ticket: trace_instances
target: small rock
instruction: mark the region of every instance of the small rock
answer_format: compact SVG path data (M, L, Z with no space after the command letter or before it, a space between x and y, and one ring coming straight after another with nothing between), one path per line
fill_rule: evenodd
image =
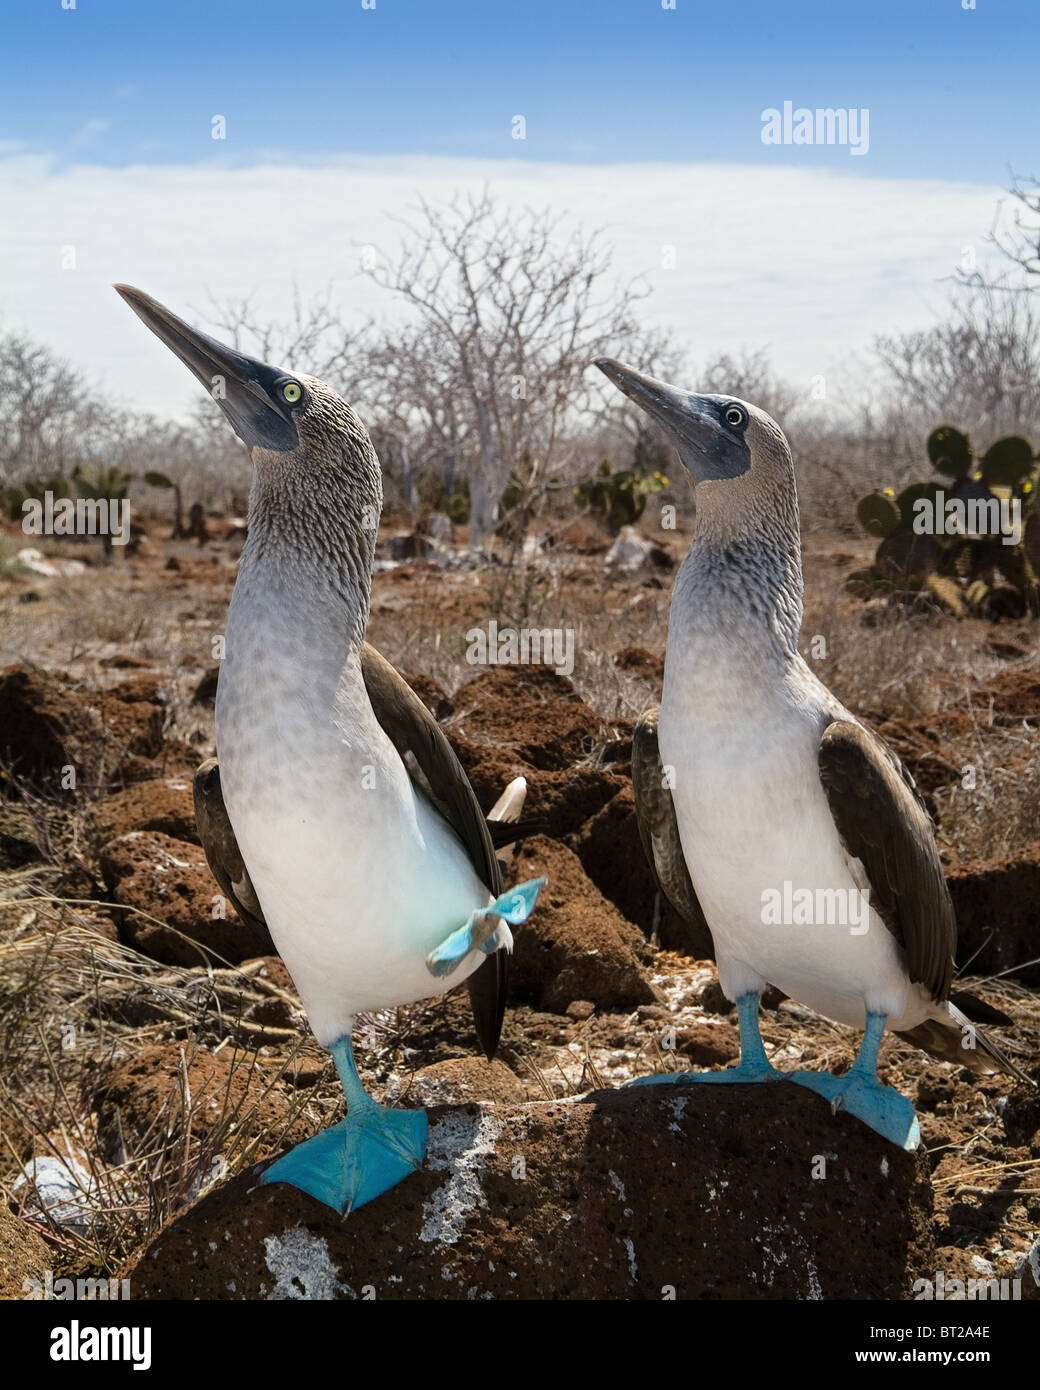
M1024 1300L1035 1301L1040 1301L1040 1239L1034 1241L1029 1251L1018 1260L1015 1269L1015 1277L1022 1280L1022 1295Z
M642 1023L650 1021L667 1021L670 1017L669 1012L664 1006L657 1004L639 1006L637 1010L637 1020Z
M1019 966L1014 977L1025 984L1040 984L1040 916L1035 905L1040 899L1040 846L1040 842L1015 857L953 867L946 875L958 923L958 954L965 959L971 958L973 971L981 975L995 975Z
M692 1027L679 1030L675 1037L676 1050L693 1069L706 1069L725 1066L739 1058L740 1054L739 1034L735 1028L728 1024L697 1024Z
M124 685L105 692L83 691L57 677L12 666L0 673L0 757L17 776L27 779L42 795L58 800L69 793L66 768L75 768L77 786L118 785L123 779L123 767L134 758L154 759L162 749L164 712L154 695L158 694L154 681L146 688L139 685L132 691Z
M669 569L674 567L675 560L664 547L644 539L632 526L622 526L604 561L608 568L623 574L633 574L645 567L652 569Z
M1013 1147L1028 1146L1040 1133L1040 1091L1034 1086L1019 1083L1012 1090L1001 1113L1001 1118L1009 1142Z
M170 703L163 678L153 672L140 672L127 677L110 687L107 694L127 704L146 703L164 706Z
M386 536L376 543L375 554L379 559L400 562L428 555L432 547L427 538L413 531Z
M197 685L192 695L192 703L212 707L215 703L219 673L219 667L215 667L204 675Z
M420 673L408 673L403 676L409 686L438 721L442 721L450 717L454 710L454 705L442 689L432 678Z
M592 1017L596 1010L595 1004L587 1000L574 1000L566 1007L565 1015L577 1021L584 1021Z
M45 1211L56 1225L81 1233L89 1229L94 1219L91 1199L97 1186L84 1156L35 1156L24 1167L12 1184L12 1192L27 1210Z
M657 682L663 681L664 663L662 658L654 655L642 647L626 647L615 654L613 663L621 669Z
M100 666L105 668L126 669L151 669L154 663L143 657L133 653L124 651L118 651L108 656L101 658L99 662Z
M295 1006L287 1000L272 996L250 1005L243 1015L246 1022L258 1024L265 1028L276 1029L298 1030L306 1027L306 1016L302 1006ZM264 1032L261 1039L277 1035Z
M26 811L16 804L0 802L0 870L11 870L21 868L28 864L40 862L43 857L36 838L37 833L31 817Z
M88 567L83 561L50 557L44 555L42 551L33 547L25 547L15 553L14 563L35 574L47 577L66 577L85 573Z
M703 988L698 997L698 1004L703 1011L709 1013L723 1015L729 1014L735 1006L733 1002L726 997L717 979L712 979Z
M626 919L636 924L647 938L657 927L657 938L663 948L682 951L698 959L714 959L714 948L706 923L689 923L676 912L658 886L657 881L642 849L637 826L634 796L630 782L615 778L620 787L616 794L584 824L576 840L575 849L586 872L599 890Z

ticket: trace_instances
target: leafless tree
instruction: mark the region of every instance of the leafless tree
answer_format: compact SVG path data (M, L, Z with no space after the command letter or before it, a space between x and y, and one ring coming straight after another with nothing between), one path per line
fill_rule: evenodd
M954 294L948 319L926 330L876 340L876 352L891 391L898 392L904 419L915 430L945 422L980 432L993 439L1009 433L1035 430L1040 421L1040 317L1029 295L1003 293L999 287L978 284Z
M11 482L24 477L64 473L90 454L96 446L98 429L110 413L104 403L90 390L82 375L44 346L22 334L10 333L0 336L0 418L4 423L0 435L0 480Z
M1019 272L1023 272L1027 278L1026 283L1018 276L998 280L993 287L1014 292L1039 288L1036 284L1029 286L1028 277L1040 277L1040 181L1035 177L1012 176L1012 183L1005 196L998 202L988 238L989 243ZM986 283L982 271L962 271L959 277L964 283L974 286Z
M502 207L486 189L480 195L458 195L439 207L420 200L417 221L404 221L404 238L398 254L366 270L375 282L405 301L415 326L404 351L396 340L386 355L383 380L400 409L416 411L424 423L425 449L456 460L468 476L471 504L471 543L478 545L498 521L500 501L511 481L529 498L565 467L583 421L588 419L598 397L588 368L596 355L630 355L641 339L633 308L645 291L637 285L607 285L611 254L600 233L566 232L562 215L528 209L520 213Z
M665 336L642 332L633 311L645 288L610 282L611 253L601 234L566 228L564 214L506 208L486 189L478 195L459 194L439 206L420 199L395 253L363 265L363 272L400 301L405 314L391 325L368 322L346 332L327 292L304 304L297 294L289 321L261 326L250 301L219 304L210 319L236 343L271 360L301 367L328 380L361 408L377 442L384 467L409 502L414 500L416 475L434 469L448 486L466 480L470 492L471 543L479 545L499 521L502 498L511 483L527 507L580 453L584 429L603 407L603 393L590 363L604 353L649 365L661 354Z

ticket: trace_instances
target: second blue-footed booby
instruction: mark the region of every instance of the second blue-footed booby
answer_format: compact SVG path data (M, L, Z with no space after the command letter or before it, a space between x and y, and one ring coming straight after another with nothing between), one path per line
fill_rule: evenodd
M798 653L802 608L801 550L794 469L787 438L767 413L731 396L690 394L607 358L595 365L666 430L695 486L696 520L692 543L676 579L671 606L661 706L643 718L634 738L633 777L641 833L662 886L681 915L692 921L703 912L713 936L721 988L738 1006L742 1058L735 1070L640 1078L639 1084L662 1081L756 1082L786 1079L767 1059L757 1025L759 995L768 983L835 1021L865 1030L861 1050L847 1075L795 1071L786 1078L812 1089L902 1147L917 1148L920 1129L910 1101L877 1079L878 1050L886 1027L950 1061L1023 1076L972 1020L1012 1022L967 994L950 995L957 927L930 820L908 773L889 749L832 695Z
M409 1174L425 1157L426 1113L379 1106L364 1089L354 1061L350 1038L356 1014L429 998L468 976L480 1043L493 1053L501 1026L511 925L527 919L544 880L532 880L504 893L494 838L464 772L437 723L399 675L365 642L374 547L382 499L379 463L364 426L349 405L322 381L262 364L200 333L138 289L116 286L131 308L207 387L247 447L254 467L248 533L228 614L216 702L218 767L207 765L195 780L199 827L215 875L243 913L265 921L305 1005L314 1035L332 1053L347 1100L346 1119L294 1148L263 1172L262 1182L289 1182L343 1213L363 1205ZM515 818L525 787L513 783L493 815Z

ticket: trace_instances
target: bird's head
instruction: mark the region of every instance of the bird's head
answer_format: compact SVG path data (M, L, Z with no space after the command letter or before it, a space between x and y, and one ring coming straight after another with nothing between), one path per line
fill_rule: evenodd
M599 358L595 365L622 391L666 431L695 487L699 509L716 505L735 513L742 499L747 504L794 496L794 473L790 450L782 430L766 412L734 396L689 393L609 358Z
M381 502L380 467L365 427L349 405L334 390L316 378L267 365L217 341L192 327L148 295L128 285L115 285L116 290L142 320L190 370L221 409L239 438L246 444L256 471L254 492L262 503L284 514L295 513L298 521L319 528L341 519L374 534Z
M734 616L742 611L779 640L784 651L796 650L802 610L802 587L797 497L791 452L783 432L767 413L730 395L691 394L608 358L596 361L601 371L666 431L694 485L698 518L689 557L691 585L719 600L702 604L699 621L721 624L731 632Z

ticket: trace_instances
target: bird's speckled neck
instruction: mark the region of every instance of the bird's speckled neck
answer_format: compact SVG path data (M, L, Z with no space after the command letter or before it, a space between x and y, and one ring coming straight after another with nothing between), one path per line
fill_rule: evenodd
M250 495L248 537L241 559L238 586L260 597L267 588L278 593L283 607L300 608L301 622L310 627L312 612L331 625L329 641L360 652L368 619L373 558L382 502L381 474L378 461L364 428L345 404L317 380L301 376L322 411L309 413L299 421L301 444L295 452L281 453L254 450L254 477Z
M305 613L310 612L332 628L328 638L360 650L368 622L375 530L357 530L353 519L328 506L312 483L296 489L282 487L276 491L258 477L254 482L250 500L248 539L242 553L237 587L257 593L269 590Z
M785 657L796 654L802 618L802 578L797 503L792 480L786 487L779 478L771 488L763 489L760 480L740 480L703 484L697 488L697 519L690 549L677 578L672 605L672 627L733 642L767 643Z

